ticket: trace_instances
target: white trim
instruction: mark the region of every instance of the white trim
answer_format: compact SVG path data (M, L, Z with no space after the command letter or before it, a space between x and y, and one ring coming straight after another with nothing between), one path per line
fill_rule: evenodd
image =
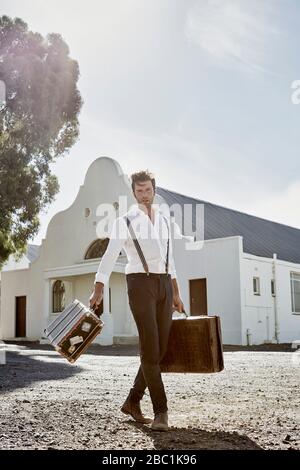
M291 295L291 308L292 314L296 315L300 315L300 311L296 311L295 298L294 285L294 281L299 282L300 284L300 273L296 273L291 271L290 273L290 277ZM295 277L293 276L296 275Z
M255 255L248 253L243 252L243 259L247 259L252 260L269 263L271 263L273 262L273 258L268 258ZM300 264L298 264L283 260L281 260L277 258L276 261L277 266L280 265L285 266L289 266L295 269L299 269L300 271Z
M103 301L103 313L100 318L104 321L104 326L99 339L99 344L104 346L107 345L112 345L113 343L113 330L114 332L113 323L113 316L110 312L109 307L109 286L105 285L107 286L104 286Z
M271 278L271 283L270 281L271 287L271 296L274 297L276 296L276 292L275 279L273 278ZM272 288L273 286L273 291L275 292L272 292Z
M92 262L67 266L57 267L50 269L44 270L44 276L43 274L44 279L59 278L69 276L76 276L85 274L96 273L99 265L99 260ZM113 272L121 273L125 273L125 264L121 263L116 263Z
M52 291L52 286L53 282L48 279L47 278L44 282L44 299L43 297L44 309L42 319L42 337L44 333L44 329L47 327L49 319L50 311L51 307L50 306L50 301L52 305L52 301L51 295Z
M257 296L261 295L260 284L260 277L258 276L253 276L252 280L252 284L253 294L255 295L259 295ZM254 287L254 280L256 280L256 290Z
M0 365L5 365L6 363L6 346L4 342L2 341L0 341Z
M218 238L208 239L192 241L191 239L190 243L192 244L196 244L196 245L200 243L211 243L216 242L225 241L233 239L241 239L244 237L237 235L235 236L224 237Z

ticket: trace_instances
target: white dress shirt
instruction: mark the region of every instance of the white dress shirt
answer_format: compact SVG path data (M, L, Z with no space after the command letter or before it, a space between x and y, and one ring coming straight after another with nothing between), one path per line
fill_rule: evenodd
M100 262L95 278L95 282L102 282L104 285L108 283L113 268L121 250L124 248L128 261L125 268L125 274L140 272L146 273L128 229L127 224L125 219L125 215L130 218L131 224L147 263L150 273L166 273L166 261L168 234L168 226L169 228L169 267L168 271L172 279L177 277L173 255L173 249L170 222L169 218L163 215L163 213L157 205L152 205L154 212L154 224L145 212L139 208L138 204L134 204L124 216L119 217L114 221L111 232L109 244Z

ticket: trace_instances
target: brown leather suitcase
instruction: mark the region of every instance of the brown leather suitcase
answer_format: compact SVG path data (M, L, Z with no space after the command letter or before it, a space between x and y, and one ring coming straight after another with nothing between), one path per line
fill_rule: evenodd
M224 365L220 319L218 316L188 316L185 318L173 318L166 354L160 364L161 372L167 372L190 373L211 373L223 371Z
M74 363L83 352L84 352L94 339L101 331L104 325L103 321L90 309L78 300L76 299L62 311L54 321L50 323L44 331L51 343L59 353L67 359L70 363Z

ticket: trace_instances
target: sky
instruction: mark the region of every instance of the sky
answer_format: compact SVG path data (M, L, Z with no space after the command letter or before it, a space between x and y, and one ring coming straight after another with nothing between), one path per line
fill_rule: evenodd
M300 103L292 99L294 82L300 79L300 0L162 0L69 0L0 0L0 14L22 18L32 30L45 36L52 32L60 33L70 48L70 56L78 61L80 69L79 89L84 102L80 115L80 138L67 155L50 166L59 179L60 191L55 200L41 217L41 227L37 236L29 242L40 244L52 215L72 205L89 166L97 157L106 156L116 159L126 175L147 168L155 174L158 186L253 215L300 228Z

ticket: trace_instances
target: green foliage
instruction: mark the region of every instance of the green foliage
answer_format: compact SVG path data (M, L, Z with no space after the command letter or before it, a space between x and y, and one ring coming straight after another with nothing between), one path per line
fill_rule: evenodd
M59 189L58 181L55 175L51 175L50 164L58 157L66 154L77 140L79 133L78 116L83 102L77 87L79 75L78 63L69 57L69 48L59 34L49 34L46 39L38 33L30 32L26 23L18 18L13 19L3 15L0 19L0 79L6 84L6 103L0 111L0 267L13 252L18 257L25 252L27 243L37 233L39 226L39 213L52 202Z

